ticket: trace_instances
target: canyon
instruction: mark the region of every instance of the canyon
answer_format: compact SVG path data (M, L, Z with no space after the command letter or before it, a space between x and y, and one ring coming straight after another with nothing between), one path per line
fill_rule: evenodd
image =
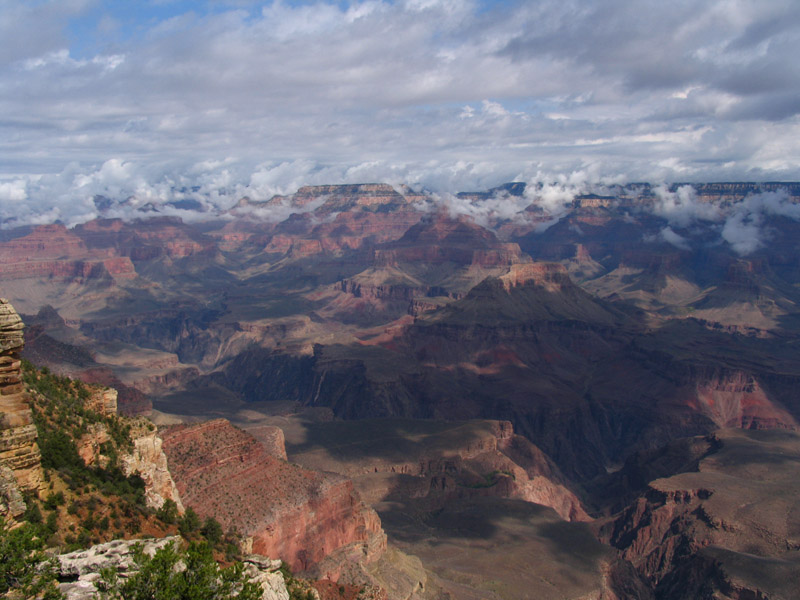
M183 501L204 517L213 516L225 529L235 527L245 538L246 548L259 555L282 558L296 571L306 571L326 557L350 545L366 563L375 561L385 549L386 540L377 515L362 502L348 479L301 468L270 454L256 439L222 419L193 425L172 427L163 434L165 453Z
M169 497L244 534L252 548L317 577L392 591L391 598L579 598L784 597L797 572L790 491L799 411L800 224L794 216L800 184L753 183L610 186L573 197L557 214L546 212L536 187L514 182L488 191L460 193L445 203L407 187L382 184L310 186L270 199L241 198L228 212L188 223L152 210L132 221L104 217L70 228L57 224L3 231L0 243L0 293L18 308L26 324L24 357L53 371L118 390L115 409L121 414L147 416L160 428L141 439L137 466L165 459L151 472L152 503ZM11 317L1 393L22 432L25 408L13 409L22 327ZM768 518L730 508L738 489L747 490L749 506L768 506ZM752 213L760 229L729 232ZM512 215L490 207L511 201L521 209ZM755 468L758 459L775 467L771 476ZM744 233L755 236L743 252ZM512 552L521 562L502 562ZM765 581L754 575L764 564Z

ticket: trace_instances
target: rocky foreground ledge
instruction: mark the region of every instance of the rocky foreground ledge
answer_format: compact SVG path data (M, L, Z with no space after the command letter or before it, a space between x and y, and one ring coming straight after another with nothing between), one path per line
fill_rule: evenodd
M96 584L100 579L100 570L114 567L121 578L126 578L135 573L134 546L140 545L145 553L152 557L159 550L174 544L181 545L183 541L179 535L164 538L148 540L116 540L56 557L56 573L60 583L59 588L68 600L87 600L96 598L97 591ZM264 592L261 600L289 600L290 596L283 576L280 571L281 561L254 555L244 557L245 573L250 581L261 585Z

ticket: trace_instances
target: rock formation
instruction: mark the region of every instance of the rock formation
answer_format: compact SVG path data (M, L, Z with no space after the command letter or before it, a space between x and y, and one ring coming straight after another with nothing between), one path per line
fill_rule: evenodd
M267 453L263 446L247 433L232 426L228 421L220 419L196 425L172 427L163 433L164 447L172 473L185 506L191 507L202 516L213 516L226 528L234 528L251 540L252 552L283 559L298 571L306 570L337 550L349 545L353 550L348 554L366 562L374 561L385 548L385 538L377 514L361 502L350 481L344 477L311 471L288 463Z
M20 489L36 494L43 486L43 475L39 450L37 443L37 430L32 421L30 406L30 399L22 383L19 353L23 347L22 320L8 301L0 298L0 463L11 471Z
M26 505L18 483L13 471L4 464L0 464L0 517L9 517L15 520L21 518L26 509Z
M89 600L97 597L97 589L95 585L100 579L100 570L106 568L115 568L122 579L135 573L135 564L133 560L133 545L141 545L145 554L152 557L159 550L173 544L181 545L182 541L178 535L155 540L116 540L56 557L56 574L60 582L59 589L65 596L67 600ZM250 581L260 584L264 592L261 600L289 600L289 595L284 578L279 569L281 565L280 560L271 560L258 556L249 556L244 558L244 572Z
M725 430L692 443L694 454L705 446L705 451L689 470L651 481L642 494L600 528L601 538L609 542L651 582L659 598L691 598L710 597L741 600L748 598L789 598L795 596L800 562L800 522L796 508L800 454L800 437L797 433L777 430L765 431Z
M382 502L416 498L430 510L437 510L456 500L475 498L507 498L518 499L550 507L564 519L570 521L590 521L579 499L567 486L565 478L547 456L527 439L514 433L512 425L508 421L430 422L419 424L409 420L389 419L358 422L307 422L290 444L290 459L308 468L334 472L353 478L365 500L374 506Z
M145 498L148 506L156 509L161 507L167 499L175 502L179 511L183 513L184 507L179 492L168 466L167 457L163 450L163 442L157 431L149 426L140 426L133 434L133 450L128 454L124 454L120 456L123 472L127 475L138 474L145 483Z

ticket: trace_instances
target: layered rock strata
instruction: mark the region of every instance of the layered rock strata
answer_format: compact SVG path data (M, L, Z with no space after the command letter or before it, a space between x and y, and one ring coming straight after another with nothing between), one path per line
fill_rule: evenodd
M25 511L26 505L13 471L4 465L0 465L0 517L9 517L14 520L19 519Z
M350 480L340 476L311 471L288 463L267 453L263 446L249 434L234 427L226 420L220 419L196 425L174 427L163 433L164 448L183 503L203 516L213 516L226 528L234 528L250 540L253 553L282 558L297 571L304 571L339 549L351 544L354 551L348 556L367 562L375 560L385 549L385 537L377 514L360 500Z
M41 457L37 443L37 430L32 421L30 406L30 399L23 387L19 354L23 346L22 320L8 301L0 298L0 463L10 470L20 488L26 491L37 493L43 487L43 473L41 465Z

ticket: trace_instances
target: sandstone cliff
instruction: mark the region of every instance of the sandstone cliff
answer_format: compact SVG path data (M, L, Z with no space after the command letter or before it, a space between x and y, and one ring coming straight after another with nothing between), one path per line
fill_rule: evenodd
M37 443L37 432L32 420L29 397L24 388L21 377L21 365L19 355L23 345L22 321L12 306L4 299L0 299L0 464L9 469L20 488L35 494L43 487L43 474L39 449ZM7 498L14 495L12 482L8 480L6 471Z
M132 435L133 447L132 452L124 454L120 457L123 471L127 475L138 474L143 480L146 486L145 497L148 506L156 509L161 507L167 499L175 502L179 511L183 513L184 507L179 492L168 466L167 457L163 450L163 442L157 431L149 426L141 426L136 428Z
M234 528L252 541L252 552L285 560L297 571L306 570L340 548L351 545L356 551L349 556L367 562L376 559L385 548L385 538L377 514L361 502L350 481L344 477L310 471L288 463L267 453L263 446L251 436L222 419L191 426L178 426L163 432L164 448L183 503L203 516L213 516L226 528Z

